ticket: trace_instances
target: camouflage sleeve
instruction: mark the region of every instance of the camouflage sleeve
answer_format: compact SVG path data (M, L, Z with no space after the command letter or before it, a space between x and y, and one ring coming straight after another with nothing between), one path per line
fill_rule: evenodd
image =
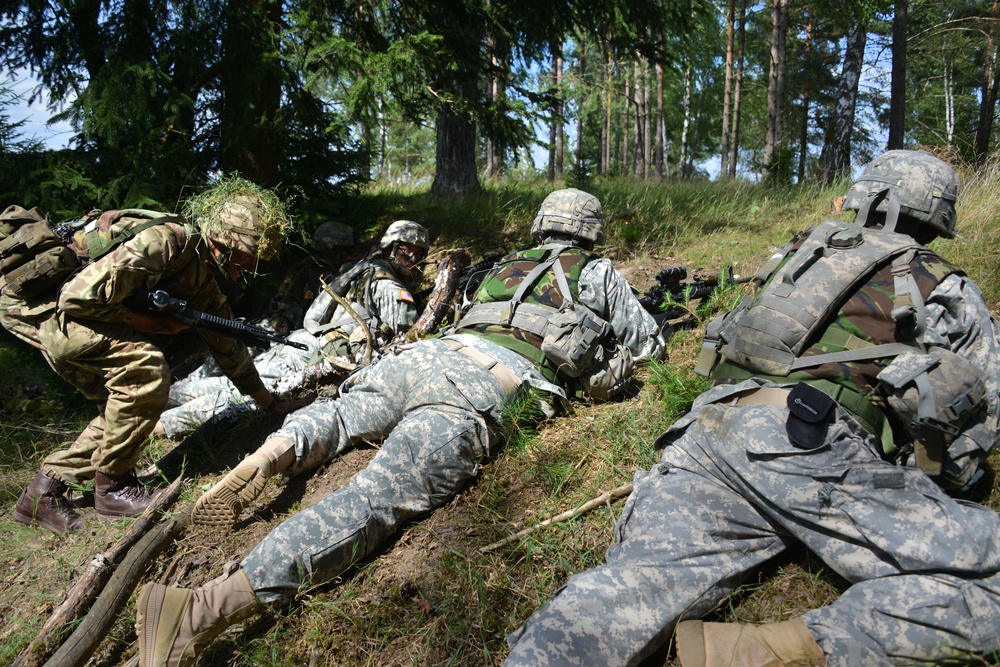
M927 327L923 337L924 344L942 347L956 353L980 369L986 369L984 375L987 391L987 414L984 431L988 433L989 442L978 444L987 452L994 448L1000 439L1000 376L990 370L1000 365L1000 327L992 316L981 290L967 277L953 274L945 279L930 295L926 303Z
M636 361L660 357L665 349L665 342L653 317L642 307L627 280L613 268L609 260L602 258L588 263L582 271L579 282L580 302L608 321L620 341L631 350Z
M371 302L376 307L371 314L378 322L378 330L387 333L389 338L408 330L416 320L418 316L414 298L409 290L397 281L388 279L382 279L374 282L372 286L372 298Z
M324 290L314 299L307 310L303 320L303 328L308 332L315 335L319 332L321 326L331 321L331 316L337 307L337 305L330 294Z
M121 303L140 288L152 288L160 278L181 256L184 245L184 235L177 232L174 225L164 224L146 229L127 242L120 245L107 255L91 263L63 285L58 298L58 308L71 316L83 319L99 319L106 322L129 323L132 311Z

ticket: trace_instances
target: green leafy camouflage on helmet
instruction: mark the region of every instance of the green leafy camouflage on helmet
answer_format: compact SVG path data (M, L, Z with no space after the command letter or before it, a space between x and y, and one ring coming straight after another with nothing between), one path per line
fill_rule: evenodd
M537 240L556 235L591 241L598 244L603 242L604 236L603 227L604 213L600 202L595 196L574 188L553 191L543 201L531 227L531 236Z
M356 231L347 224L331 221L326 221L317 227L312 236L312 245L319 253L334 253L340 249L356 245L358 240Z
M844 199L843 209L860 211L867 201L885 189L889 189L900 204L900 214L914 221L934 228L938 234L947 238L954 238L956 217L955 205L958 193L958 178L954 170L943 161L923 151L909 150L892 150L882 154L871 161L851 187ZM881 212L888 211L888 201L880 201L875 210Z
M242 250L261 260L270 260L278 258L284 246L284 241L294 225L282 200L272 191L261 187L239 176L221 177L215 184L187 200L184 206L184 215L195 223L203 235L212 237L215 241L228 248Z
M429 251L430 246L429 241L429 233L427 229L418 223L408 220L397 220L391 224L381 238L379 244L379 248L383 250L390 247L395 243L406 243L415 245Z

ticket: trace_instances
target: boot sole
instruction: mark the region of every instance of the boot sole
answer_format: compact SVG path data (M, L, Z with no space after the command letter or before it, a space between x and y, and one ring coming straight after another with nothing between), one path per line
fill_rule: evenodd
M259 497L268 479L260 475L260 469L255 466L243 468L236 468L197 501L192 514L192 522L197 525L231 528L235 525L244 508Z
M168 587L157 583L147 583L141 590L137 599L136 630L139 639L139 663L144 667L155 665L178 664L170 659L174 643L176 642L182 620L182 614L164 615L164 611L169 607L179 607L184 610L190 597L190 591ZM156 650L158 644L166 648L166 656L161 648L159 656Z

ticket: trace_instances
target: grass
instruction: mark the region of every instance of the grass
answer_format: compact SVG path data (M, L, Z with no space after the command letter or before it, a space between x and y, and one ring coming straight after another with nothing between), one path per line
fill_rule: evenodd
M453 502L399 534L398 539L333 582L311 591L289 610L232 629L214 643L201 665L500 665L507 651L504 639L574 573L601 563L622 503L611 504L487 553L480 549L630 481L635 470L649 468L658 456L651 443L688 408L705 384L693 371L702 330L677 331L663 360L641 368L631 396L605 405L578 404L571 417L547 420L528 401L511 406L500 427L505 446L481 466L480 476ZM15 523L9 515L21 487L31 479L41 458L75 436L96 410L52 375L38 354L0 331L0 381L6 392L0 404L0 492L6 511L0 517L0 614L11 620L0 633L0 662L8 663L24 648L90 559L117 538L124 526L90 521L82 533L59 537ZM596 182L583 187L600 198L607 214L636 209L636 213L609 223L604 250L641 292L664 263L680 261L692 271L715 271L732 264L737 275L749 275L795 232L828 218L831 200L847 187L766 190L743 182L660 184L618 180ZM528 245L530 221L550 187L541 181L491 186L469 198L438 198L408 187L370 188L351 201L351 215L371 238L396 219L413 219L430 227L435 251L467 246L475 256L493 248ZM272 485L233 533L193 529L161 555L146 577L193 587L217 575L224 561L241 558L274 526L295 510L312 504L366 465L374 450L362 446L311 475ZM712 614L712 620L780 621L834 600L847 585L805 550L796 550L764 568ZM955 260L980 284L994 310L1000 305L1000 279L997 275L1000 196L1000 175L993 170L965 178L960 205L960 238L935 244L942 256ZM261 414L194 453L184 474L188 480L178 508L188 505L277 425ZM125 608L90 665L119 665L134 654L134 602ZM747 287L733 284L705 303L689 303L700 323L740 300ZM152 443L140 467L163 456L176 443L163 439ZM995 477L984 503L1000 509L1000 487Z

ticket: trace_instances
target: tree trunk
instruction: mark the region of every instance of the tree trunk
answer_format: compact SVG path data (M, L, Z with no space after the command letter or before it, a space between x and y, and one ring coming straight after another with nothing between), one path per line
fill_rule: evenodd
M762 181L773 181L783 174L782 157L784 98L785 76L785 46L788 24L788 0L773 0L772 17L772 30L770 54L770 67L767 97L767 114L765 140L763 157Z
M688 137L691 118L691 92L692 68L690 64L686 64L684 70L683 117L678 166L678 172L681 178L685 178L688 176L686 168L687 162Z
M562 182L564 178L564 134L563 119L564 109L563 86L563 64L562 41L557 41L554 66L555 84L555 146L554 177L556 182Z
M506 61L495 38L491 35L488 39L488 45L491 55L491 70L488 81L487 96L490 106L495 108L505 94L505 85L504 78L506 70ZM486 140L485 153L485 167L484 178L488 180L502 176L505 147L499 144L498 139L489 136Z
M652 171L652 133L651 129L652 111L652 91L650 81L650 72L648 63L642 62L643 80L643 179L650 179Z
M890 106L887 147L889 150L902 149L904 144L906 85L906 47L908 16L908 0L895 0L895 12L892 25L892 59L890 93Z
M724 91L722 114L722 122L720 146L721 159L720 168L720 179L724 180L729 177L728 170L730 131L731 124L730 113L730 103L732 95L735 28L735 6L736 0L728 0L727 17L727 38L725 68Z
M821 180L827 184L848 173L850 166L850 141L856 107L858 88L867 37L867 25L858 20L854 20L848 31L843 67L838 88L838 97L830 127L820 157Z
M603 104L601 150L601 161L599 173L604 174L608 173L610 169L611 147L611 140L612 98L611 55L609 47L605 47L604 54L603 83Z
M980 168L985 164L989 151L1000 80L1000 69L996 65L996 36L997 32L996 21L998 14L998 1L994 0L992 8L990 27L987 33L987 40L984 52L981 98L978 121L974 141L975 165Z
M808 135L809 115L810 93L810 78L806 77L804 82L803 99L803 112L800 133L800 141L799 160L797 174L797 183L803 183L805 176L805 168L808 151ZM812 16L810 13L807 25L806 34L806 47L805 60L807 67L811 58L812 46Z
M731 155L729 163L729 178L735 178L737 168L741 122L741 98L745 53L746 0L740 0L740 17L738 27L738 52L736 76L733 105L733 128L731 144Z
M265 187L278 186L279 169L283 156L283 131L280 110L283 75L279 61L273 56L277 52L282 19L280 3L257 0L228 0L221 66L222 109L220 115L221 150L219 167L225 172L238 172L251 181Z
M577 177L582 178L584 174L583 143L583 138L584 128L583 121L584 93L583 82L585 81L586 67L586 42L582 35L579 39L579 45L578 49L580 93L578 96L579 102L577 110L577 120L576 124L577 132L576 158L575 160Z
M432 194L449 196L474 192L480 189L476 164L476 123L472 116L461 108L463 101L475 102L480 94L479 54L484 40L478 24L470 14L435 4L428 16L429 27L440 32L444 36L443 45L452 58L451 66L437 73L437 87L444 93L438 105L435 175L431 188ZM449 102L448 98L456 99L456 104Z
M665 164L665 130L664 107L664 74L662 64L656 63L657 92L656 127L655 153L654 157L655 163L655 172L657 177L662 178L665 176L664 166Z

